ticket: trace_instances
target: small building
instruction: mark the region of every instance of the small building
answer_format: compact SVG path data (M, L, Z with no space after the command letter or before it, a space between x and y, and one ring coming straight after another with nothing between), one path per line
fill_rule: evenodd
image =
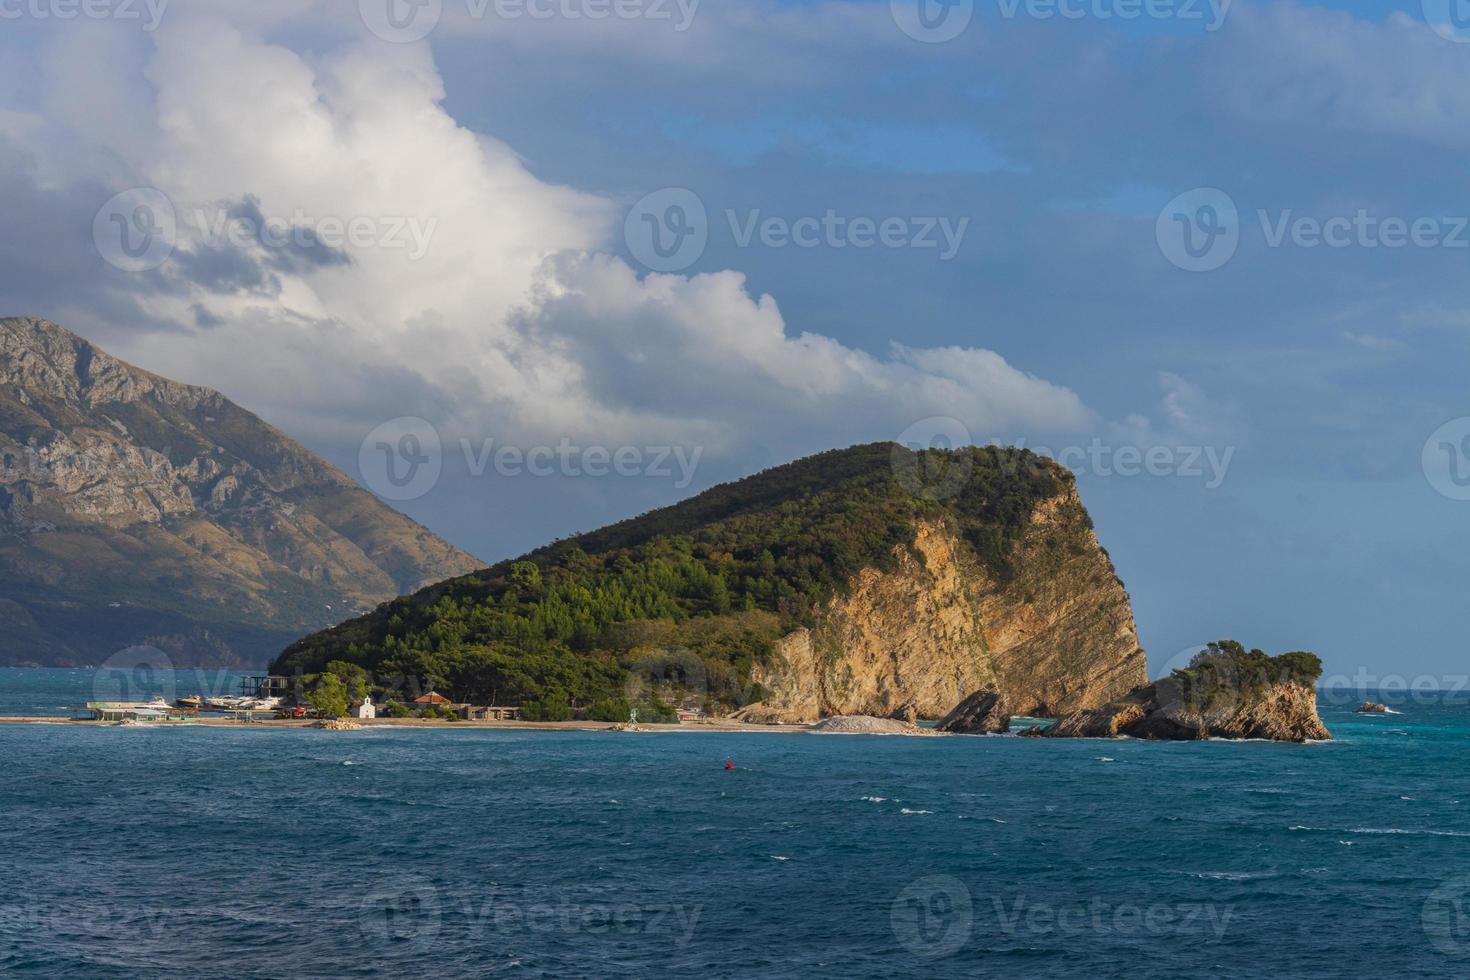
M689 708L681 707L676 710L677 718L680 723L694 723L701 722L705 720L704 712L698 708Z
M427 693L414 699L413 704L421 706L427 706L448 705L452 703L450 699L432 690Z
M460 715L464 720L477 721L515 721L520 719L520 708L512 706L480 706L464 705L458 706Z
M286 698L291 692L291 678L281 675L260 675L241 675L239 688L242 696L252 698Z
M86 707L92 719L100 721L168 721L183 720L189 717L182 711L173 711L163 701L145 702L88 702Z
M376 709L369 694L356 709L356 717L360 719L376 719Z

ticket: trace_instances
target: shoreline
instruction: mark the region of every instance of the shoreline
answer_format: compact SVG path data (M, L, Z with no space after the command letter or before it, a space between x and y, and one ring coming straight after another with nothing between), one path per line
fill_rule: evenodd
M639 723L636 729L626 729L623 723L584 721L544 722L522 721L448 721L440 719L344 719L361 728L391 728L443 730L621 731L632 734L688 732L808 732L810 727L802 725L759 724L744 722L713 722L694 724L664 723ZM155 721L126 723L61 716L0 716L0 725L54 725L92 727L183 728L222 728L256 730L320 730L320 719L258 719L247 721L231 718L204 717L182 721Z

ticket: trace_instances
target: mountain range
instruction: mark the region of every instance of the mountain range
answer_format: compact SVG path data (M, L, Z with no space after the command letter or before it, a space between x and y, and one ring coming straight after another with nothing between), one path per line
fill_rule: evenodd
M386 505L322 459L216 391L165 379L119 360L78 336L42 318L0 318L0 638L0 664L82 665L99 663L118 650L143 643L161 648L176 664L261 665L293 639L427 584L474 570L481 563Z

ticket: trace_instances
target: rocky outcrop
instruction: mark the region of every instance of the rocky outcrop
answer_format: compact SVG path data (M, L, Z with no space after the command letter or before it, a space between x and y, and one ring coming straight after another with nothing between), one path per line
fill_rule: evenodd
M959 734L1000 734L1009 731L1011 716L1006 707L1004 696L993 690L983 690L971 695L949 712L936 726L937 731Z
M1332 737L1317 713L1315 688L1309 684L1288 681L1260 686L1243 686L1230 689L1216 689L1203 696L1192 695L1178 679L1170 677L1137 690L1124 699L1095 708L1069 713L1045 729L1032 729L1024 734L1046 737L1111 738L1121 736L1154 740L1239 739L1262 739L1293 742L1327 740Z
M1357 713L1373 713L1384 714L1389 713L1390 710L1386 704L1365 701L1355 709Z
M159 647L179 664L262 663L287 640L435 580L473 570L479 564L355 485L348 477L214 390L171 381L129 365L54 324L36 318L0 319L0 624L6 631L0 662L99 663L124 646L146 644Z
M1138 640L1128 597L1069 479L1059 494L1038 503L1010 554L1009 576L989 571L943 518L920 523L912 546L897 548L892 570L864 569L819 612L814 626L783 637L769 663L757 666L751 679L771 693L760 703L741 709L740 720L768 723L809 723L827 715L858 714L893 717L941 718L976 691L994 689L1004 694L1009 712L1045 716L1100 706L1124 695L1146 681L1146 659Z

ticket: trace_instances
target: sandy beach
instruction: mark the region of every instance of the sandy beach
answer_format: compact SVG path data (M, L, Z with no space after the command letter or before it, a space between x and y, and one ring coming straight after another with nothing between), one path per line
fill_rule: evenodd
M543 722L519 721L447 721L439 719L381 719L349 719L360 728L387 727L433 730L457 730L480 729L564 731L626 731L631 734L647 733L708 732L801 732L810 730L805 725L773 725L719 721L690 724L639 724L631 730L620 724L589 721ZM180 721L132 722L124 727L192 727L270 729L310 729L321 725L318 719L281 719L277 718L246 720L218 717L202 717ZM125 723L53 716L0 716L0 724L89 726L94 727L117 727Z

